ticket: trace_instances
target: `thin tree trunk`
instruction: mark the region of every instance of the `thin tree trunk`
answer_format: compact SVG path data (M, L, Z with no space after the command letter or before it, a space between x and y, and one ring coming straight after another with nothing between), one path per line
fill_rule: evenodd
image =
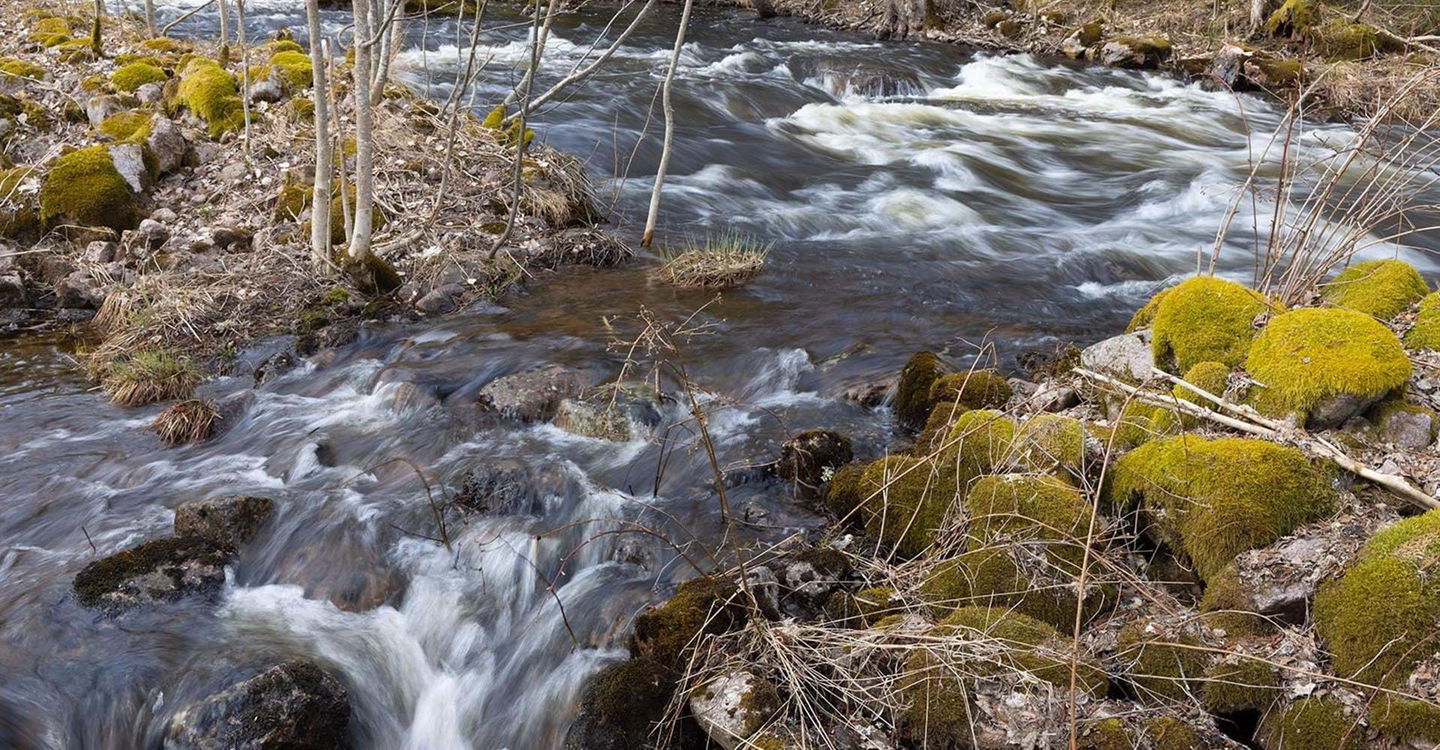
M219 12L219 46L218 55L219 61L222 66L228 65L229 51L228 45L230 36L229 28L230 22L228 0L218 0Z
M524 114L530 114L538 107L569 87L586 79L604 65L624 43L657 4L659 0L648 0L624 30L619 34L611 45L594 61L584 68L574 71L542 94L530 100L524 110ZM506 119L512 119L519 115L512 115Z
M145 20L148 36L154 38L157 34L155 15L154 0L144 0L144 6Z
M319 265L331 264L330 245L330 207L332 199L332 177L329 92L329 79L326 68L328 56L320 25L318 0L306 0L307 25L314 82L315 168L311 205L311 249L312 261Z
M534 78L537 74L538 62L548 41L548 37L554 21L559 4L559 0L550 0L543 25L534 34L534 48L539 52L533 57L536 64L528 68L522 80L511 90L502 103L507 107L517 101L524 91L527 98L532 88Z
M354 110L356 148L354 181L356 190L353 233L350 239L349 256L352 262L361 263L368 261L372 236L373 184L373 112L366 83L371 80L371 67L373 47L364 43L371 38L371 15L375 6L368 0L353 0L352 5L355 27L354 31L355 45L354 82L351 88Z
M240 47L241 57L241 95L243 120L242 143L242 153L248 168L250 163L251 116L250 99L250 73L248 63L248 51L245 26L245 0L236 0L238 42Z
M378 105L383 97L384 89L388 82L389 74L393 59L398 53L403 43L403 12L396 11L396 5L392 4L383 20L385 26L378 45L380 57L370 94L372 103ZM390 2L398 4L402 0L390 0Z
M505 228L493 244L488 257L493 260L513 233L518 215L523 191L523 170L524 156L528 145L526 135L527 120L524 113L532 92L530 87L533 83L535 70L539 67L543 48L543 37L541 33L540 4L536 1L533 19L528 69L523 81L526 85L522 95L521 116L518 121L517 130L518 135L513 170L510 207Z
M102 40L101 19L105 12L103 0L95 0L94 7L95 16L93 20L91 35L91 46L93 51L97 57L102 56Z
M642 245L648 247L652 244L655 229L657 225L662 192L671 154L674 134L674 109L671 94L674 76L679 63L694 0L686 0L682 14L668 70L662 86L662 103L665 120L665 130L663 148L653 187L646 224L642 239Z

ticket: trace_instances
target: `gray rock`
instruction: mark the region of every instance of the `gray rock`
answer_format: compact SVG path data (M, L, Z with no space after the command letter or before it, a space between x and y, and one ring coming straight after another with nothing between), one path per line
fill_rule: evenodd
M42 281L47 284L56 284L74 272L77 268L65 258L54 256L48 256L41 261L39 275Z
M1252 54L1248 51L1235 45L1225 45L1216 54L1210 64L1209 75L1219 82L1230 88L1240 88L1244 82L1244 63Z
M88 244L83 255L84 262L98 264L105 264L115 261L119 254L119 247L117 243L104 241L96 241Z
M158 250L169 240L171 233L168 227L153 218L148 218L141 221L138 227L135 231L140 240L141 245L151 251Z
M1086 56L1103 64L1118 67L1136 69L1155 69L1170 57L1172 49L1168 41L1158 37L1123 37L1109 40L1087 50Z
M222 168L220 172L220 178L228 182L238 182L250 179L251 176L247 165L242 162L234 161Z
M771 569L761 566L749 567L746 582L757 603L768 618L773 619L780 619L780 587L777 577Z
M350 716L350 704L347 690L339 681L312 662L292 658L246 680L234 684L202 701L188 706L172 717L163 745L166 750L333 750L342 746Z
M160 175L169 174L190 161L191 145L181 131L178 125L168 118L157 114L152 118L151 129L146 139L146 144L154 155L156 169ZM175 218L170 218L168 222L173 222ZM166 219L156 219L162 221Z
M132 192L139 194L143 193L151 187L152 182L151 173L144 160L144 150L141 145L133 143L110 144L108 151L113 161L116 170L126 182Z
M234 549L250 539L273 513L274 501L268 498L247 496L227 496L187 502L177 508L175 513L174 530L177 535L195 537L223 547Z
M165 225L172 224L178 220L178 215L172 210L162 206L151 213L151 218L160 223Z
M568 473L557 467L535 468L518 459L508 458L482 461L468 469L461 477L452 502L470 512L498 515L529 515L543 513L547 498L558 498L557 502L569 502L585 495L585 489Z
M163 537L88 564L76 577L73 586L80 604L114 614L136 607L175 601L188 596L217 597L225 581L224 566L230 558L227 551L207 541L191 537Z
M851 572L850 566L843 554L829 548L809 548L794 553L772 563L781 584L790 593L786 601L787 606L794 605L789 613L799 616L813 615L810 611L822 605L831 594Z
M1034 407L1042 411L1051 412L1063 411L1077 405L1080 401L1079 392L1074 387L1053 381L1046 381L1039 386L1029 400Z
M63 308L96 309L103 303L106 293L99 282L93 278L89 271L76 270L54 285L58 306Z
M581 372L552 364L495 379L478 392L478 401L482 406L507 418L528 422L544 421L553 415L558 404L562 399L579 394L587 384L585 376Z
M280 85L271 79L252 82L250 88L250 97L253 102L275 102L280 101L283 97L283 91Z
M1435 441L1437 428L1437 415L1433 411L1418 407L1399 407L1386 410L1380 415L1377 426L1379 438L1400 448L1415 450L1423 449Z
M414 304L417 310L427 315L439 315L448 313L458 309L466 287L459 283L449 283L440 286L421 296Z
M797 494L803 497L817 497L835 470L851 462L854 458L851 439L831 430L810 430L794 436L782 444L776 468L777 476L791 484Z
M207 230L208 243L213 247L225 252L242 252L251 250L253 245L253 232L246 228L238 226L216 226Z
M1154 357L1151 345L1151 334L1148 329L1109 338L1087 347L1081 352L1080 359L1082 366L1087 369L1133 382L1145 381L1151 377L1154 364Z
M28 294L22 279L18 273L7 273L0 276L0 309L8 309L27 306L28 302Z
M1310 411L1305 425L1313 429L1327 429L1340 426L1352 417L1361 413L1379 401L1383 396L1368 397L1355 394L1343 393L1321 399Z
M611 383L587 389L578 397L561 399L552 422L556 427L581 436L622 442L634 439L648 427L652 427L660 421L661 413L654 388L643 383Z
M136 89L134 93L138 101L142 104L154 104L162 101L164 97L162 84L157 82L153 82L142 85Z
M85 110L87 118L92 128L97 128L109 117L125 110L118 96L110 95L99 95L91 98L87 101Z
M779 707L779 699L774 687L757 675L741 669L732 669L717 676L691 695L689 706L693 717L714 744L727 750L733 750L750 738L765 724Z

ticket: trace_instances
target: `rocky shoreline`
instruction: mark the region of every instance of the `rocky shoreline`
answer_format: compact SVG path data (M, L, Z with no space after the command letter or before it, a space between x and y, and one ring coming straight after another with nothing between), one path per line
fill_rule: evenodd
M783 450L774 474L803 502L834 520L819 538L794 538L680 586L672 598L636 616L629 659L601 670L586 693L567 747L883 748L933 747L1114 748L1262 747L1422 748L1440 742L1440 589L1426 570L1440 550L1440 394L1434 334L1440 297L1403 261L1357 263L1320 286L1313 298L1292 308L1236 283L1200 276L1163 291L1132 320L1130 331L1059 358L1030 380L955 366L923 351L906 363L885 399L900 429L914 437L879 456L853 456L845 436L822 430L797 435ZM1334 445L1358 466L1379 467L1380 484L1363 481L1325 457Z

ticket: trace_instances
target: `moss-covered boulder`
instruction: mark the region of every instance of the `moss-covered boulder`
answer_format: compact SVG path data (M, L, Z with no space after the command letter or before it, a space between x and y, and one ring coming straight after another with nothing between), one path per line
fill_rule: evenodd
M992 679L1014 682L1016 691L1040 689L1039 682L1068 690L1071 682L1071 641L1049 624L1003 608L963 607L941 620L926 636L935 640L934 647L914 650L903 667L899 683L901 697L909 707L901 716L902 736L928 747L969 747L975 718L971 704L970 694L975 682ZM1104 695L1109 683L1104 671L1091 659L1082 655L1076 662L1077 689L1093 698Z
M1086 49L1086 56L1105 65L1136 69L1154 69L1169 59L1173 52L1173 46L1169 39L1162 35L1144 35L1115 37Z
M1224 396L1229 384L1230 368L1220 362L1201 362L1186 370L1181 379L1210 395ZM1173 407L1164 406L1158 407L1151 417L1150 427L1157 433L1168 434L1184 429L1191 429L1203 422L1203 418L1186 415L1177 405ZM1171 390L1171 395L1176 399L1207 409L1218 410L1218 405L1201 395L1196 390L1177 383Z
M270 78L281 84L284 92L296 92L309 88L313 85L313 66L310 56L299 51L288 49L282 49L269 57Z
M1137 699L1143 703L1156 704L1185 700L1199 692L1200 682L1213 658L1206 649L1207 643L1190 628L1170 621L1142 619L1125 626L1118 635L1118 646L1114 659L1130 684Z
M1321 296L1334 306L1367 314L1383 320L1388 320L1395 317L1426 296L1430 291L1427 284L1413 266L1400 260L1379 260L1354 264L1321 286Z
M830 478L824 501L825 507L837 518L845 518L852 521L856 520L855 512L866 496L862 494L862 480L869 464L857 462L841 467L834 472Z
M111 75L110 80L116 91L125 92L132 92L144 85L151 83L163 83L169 78L164 70L157 66L149 63L136 61L122 66L114 71Z
M908 558L916 556L930 546L943 526L948 512L963 495L955 475L934 460L893 456L869 464L860 479L859 492L863 500L861 510L867 534L892 546L897 555Z
M0 82L17 79L26 79L38 81L43 81L49 78L48 72L42 67L30 62L10 57L2 57L0 61Z
M908 429L917 430L923 427L934 406L931 396L931 390L936 380L953 370L932 352L923 351L911 356L900 373L894 405L896 416L900 424Z
M213 61L197 57L189 60L183 69L177 86L167 103L171 111L186 110L205 123L212 138L225 133L242 129L244 122L243 106L236 77Z
M934 406L932 410L947 402L956 404L964 410L1002 407L1012 395L1012 388L1004 376L994 370L985 369L953 373L939 377L932 384L929 399Z
M1368 24L1352 22L1342 17L1336 17L1314 31L1313 38L1315 50L1328 59L1338 61L1351 61L1367 59L1381 54L1401 52L1405 47L1397 39Z
M1149 533L1192 560L1201 579L1209 579L1241 552L1270 544L1302 525L1332 511L1336 498L1329 471L1297 450L1266 441L1237 438L1208 439L1193 435L1183 435L1150 442L1117 460L1106 492L1119 510L1139 504L1149 521Z
M1264 23L1264 29L1269 35L1278 37L1283 36L1298 38L1309 36L1321 19L1321 10L1317 0L1287 0L1271 14Z
M1408 743L1412 746L1440 745L1440 708L1433 704L1387 694L1377 697L1371 705L1368 717L1371 725L1383 736Z
M1271 711L1263 720L1257 735L1261 747L1267 750L1288 750L1292 748L1324 748L1328 750L1360 750L1371 746L1366 728L1362 725L1363 717L1353 714L1339 699L1326 698L1305 698Z
M47 173L39 194L40 219L46 226L75 225L89 227L106 227L117 230L133 229L139 222L140 212L136 196L126 180L118 170L110 152L105 146L93 146L74 151L59 158Z
M1206 710L1215 714L1233 714L1249 711L1264 713L1283 696L1281 676L1276 668L1265 661L1240 655L1229 655L1214 662L1205 669L1200 695L1201 701Z
M1098 454L1103 450L1084 423L1075 418L1056 414L1040 414L1027 419L1018 426L1011 453L1017 466L1033 472L1054 472L1078 478L1086 476L1092 466L1091 454Z
M72 40L73 29L70 20L59 16L51 16L34 19L31 25L32 31L27 38L31 41L38 43L48 48L56 47Z
M28 238L40 230L38 194L43 176L39 170L22 167L0 170L0 237L15 239Z
M1254 336L1254 322L1263 313L1273 311L1273 306L1261 295L1236 283L1213 277L1202 276L1189 279L1166 291L1156 307L1151 328L1153 332L1152 346L1157 365L1171 372L1182 373L1202 362L1213 361L1233 368L1241 363Z
M1407 348L1414 349L1429 349L1440 350L1440 291L1429 294L1420 301L1418 313L1412 327L1406 333L1404 337L1404 343Z
M1352 565L1339 579L1323 584L1316 594L1314 609L1315 629L1328 646L1337 675L1367 683L1402 685L1416 664L1440 652L1440 641L1434 637L1440 630L1440 581L1433 569L1440 556L1440 510L1433 510L1423 515L1401 521L1373 536L1361 549Z
M1367 314L1341 309L1306 308L1275 316L1256 338L1245 360L1246 371L1258 382L1250 391L1250 401L1262 412L1277 416L1296 415L1301 422L1317 428L1337 426L1404 384L1411 375L1411 364L1399 339L1385 326Z
M650 659L670 669L680 669L684 667L686 651L700 635L725 633L739 622L739 617L728 602L737 590L733 584L708 575L682 582L671 599L641 613L635 620L632 638L632 651L639 656Z

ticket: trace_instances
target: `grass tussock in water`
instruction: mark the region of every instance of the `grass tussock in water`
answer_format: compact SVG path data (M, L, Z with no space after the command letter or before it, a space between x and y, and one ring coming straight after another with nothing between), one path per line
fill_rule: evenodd
M219 414L210 402L197 399L188 399L173 405L159 414L151 425L151 430L157 433L163 443L169 446L173 446L206 440L213 435L216 422L219 420Z
M681 287L719 289L735 287L750 281L762 271L772 245L742 234L732 233L700 241L689 241L677 251L667 251L663 254L664 262L655 274L664 281Z
M136 352L124 360L113 363L101 383L111 402L121 406L140 406L183 397L189 394L200 381L199 374L188 358L167 349L149 349Z

